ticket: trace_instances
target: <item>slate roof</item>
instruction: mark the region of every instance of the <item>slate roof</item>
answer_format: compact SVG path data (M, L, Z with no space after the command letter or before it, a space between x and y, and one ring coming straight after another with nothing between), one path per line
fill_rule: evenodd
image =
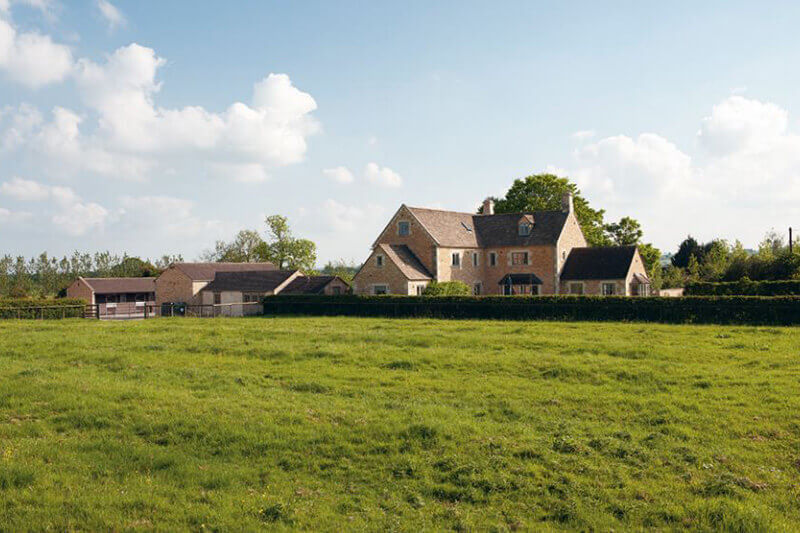
M561 280L581 280L624 279L627 275L636 252L636 246L623 246L621 247L589 247L572 249L563 268L561 276Z
M407 207L410 211L441 246L452 247L486 247L551 245L556 244L568 216L564 211L539 211L532 213L517 213L486 215L429 209L425 208ZM518 229L519 222L523 217L528 218L533 217L534 225L530 235L520 237Z
M185 274L194 281L210 281L214 279L216 274L220 272L236 272L259 271L274 271L278 268L273 264L268 262L256 263L238 263L210 262L208 263L174 263L173 266Z
M294 270L263 270L259 271L218 272L214 280L203 288L204 291L220 292L225 291L256 292L269 292L273 291L290 277L298 271Z
M319 276L300 276L291 281L285 288L281 290L280 294L322 294L325 288L328 284L336 279L342 279L337 276L327 276L321 275Z
M382 243L377 246L386 254L387 258L393 262L409 280L430 280L434 278L427 269L410 249L407 245L391 245Z
M134 293L155 293L155 277L142 277L140 278L80 278L97 294Z

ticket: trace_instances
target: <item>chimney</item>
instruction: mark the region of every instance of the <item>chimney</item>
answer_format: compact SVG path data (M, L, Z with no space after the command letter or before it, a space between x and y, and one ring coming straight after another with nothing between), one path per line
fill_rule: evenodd
M562 212L569 213L574 212L573 197L572 193L569 191L562 194L561 204Z
M490 198L486 198L483 203L483 209L482 214L485 215L493 215L494 213L494 201Z

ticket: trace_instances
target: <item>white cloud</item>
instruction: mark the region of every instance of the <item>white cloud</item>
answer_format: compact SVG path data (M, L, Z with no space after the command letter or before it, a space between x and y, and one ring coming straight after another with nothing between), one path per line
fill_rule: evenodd
M324 175L334 181L341 184L349 184L354 182L355 178L353 174L347 167L343 166L340 166L332 168L324 169L323 172Z
M5 71L6 75L13 80L33 88L41 87L48 84L62 81L69 75L73 68L73 59L71 51L68 47L62 44L54 43L50 37L33 32L20 33L6 20L0 19L0 71Z
M573 133L572 138L577 141L585 141L594 137L596 133L594 130L581 130Z
M139 197L125 196L120 199L121 209L116 213L114 223L119 231L142 233L146 234L152 231L157 231L162 235L174 238L187 238L200 237L205 242L212 242L216 239L226 237L233 232L233 228L219 220L194 214L195 204L191 200L161 195Z
M35 181L23 179L15 176L11 181L0 184L0 193L20 201L41 201L50 198L50 188Z
M108 210L96 203L85 203L78 201L70 203L65 203L59 211L53 215L51 220L56 229L70 236L80 236L85 234L91 230L102 228L109 214Z
M110 31L125 24L126 20L121 11L107 0L97 0L96 6L108 25Z
M388 167L380 167L377 163L371 162L366 165L364 173L367 180L371 183L382 186L395 188L402 186L403 181L400 175Z
M352 233L365 227L372 227L384 215L384 208L373 204L368 204L365 206L349 206L338 202L332 199L328 199L324 203L321 211L323 215L328 223L328 228L337 233Z
M755 151L764 149L777 140L786 133L788 125L788 112L775 104L762 102L738 96L732 96L713 107L711 115L704 118L698 136L701 145L714 155L722 155L739 151Z

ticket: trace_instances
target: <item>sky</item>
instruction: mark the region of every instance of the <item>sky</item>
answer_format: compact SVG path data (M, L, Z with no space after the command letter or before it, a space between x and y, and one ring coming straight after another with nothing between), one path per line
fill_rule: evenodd
M719 1L383 2L253 2L81 0L0 0L0 254L25 255L107 250L152 258L179 253L189 261L241 229L263 229L265 215L287 215L295 235L316 241L320 266L329 260L364 261L374 239L400 204L474 212L486 196L501 196L516 178L546 171L571 178L594 207L606 209L609 221L628 215L641 221L647 241L668 252L689 234L702 241L721 237L754 248L766 232L800 225L800 3Z

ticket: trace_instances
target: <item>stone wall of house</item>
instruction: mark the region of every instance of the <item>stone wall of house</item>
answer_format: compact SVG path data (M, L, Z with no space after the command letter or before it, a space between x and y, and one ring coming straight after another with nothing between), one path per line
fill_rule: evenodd
M94 292L88 285L87 283L80 279L78 279L68 287L66 293L68 298L82 299L91 304L95 304Z
M485 254L482 249L472 248L465 249L461 248L448 248L442 247L438 249L436 270L438 273L438 281L442 282L453 281L459 281L463 282L472 288L477 282L485 286L484 273ZM452 264L452 255L457 253L460 258L460 266L457 267ZM473 257L476 253L478 257L478 266L474 267Z
M578 247L584 247L588 246L584 235L573 211L568 216L557 243L556 262L555 271L559 274L554 283L558 283L560 279L560 275L572 249Z
M605 283L615 283L615 295L620 296L631 296L632 292L631 285L634 274L638 274L647 276L646 268L637 249L632 260L628 273L624 279L586 280L568 280L562 281L560 285L562 294L570 294L570 283L583 283L584 295L602 295L602 285Z
M324 287L324 294L329 295L335 294L335 289L338 288L339 294L347 294L350 288L345 282L339 279L334 279Z
M402 206L392 218L387 226L377 239L376 243L407 245L432 275L436 276L436 247L435 242L417 220L405 206ZM398 225L400 221L405 221L409 222L410 234L406 236L399 235Z
M352 287L355 294L368 295L373 293L373 286L377 284L386 285L390 294L400 294L405 295L409 294L409 281L396 265L377 248L376 248L359 271L354 278ZM376 255L384 255L383 266L377 267Z
M156 305L160 307L161 303L176 302L182 302L192 305L201 304L200 298L195 297L192 280L177 268L173 266L164 271L155 281L156 287Z
M632 261L631 266L626 279L626 295L632 295L631 283L632 283L634 274L638 274L649 277L647 273L646 268L637 248Z

